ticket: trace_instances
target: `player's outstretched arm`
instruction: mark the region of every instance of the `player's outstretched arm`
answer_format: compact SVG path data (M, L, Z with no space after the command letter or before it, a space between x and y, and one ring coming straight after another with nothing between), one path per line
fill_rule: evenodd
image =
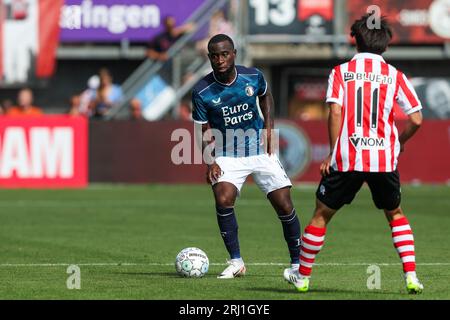
M274 126L273 115L274 105L274 101L273 97L269 88L268 87L266 92L263 96L259 96L259 102L260 108L264 118L264 128L266 131L266 150L269 155L272 154L272 137L271 133Z
M415 134L420 127L422 123L422 119L423 119L421 111L418 111L408 115L408 120L407 124L405 128L402 132L399 137L399 140L401 147L400 151L403 152L405 143Z

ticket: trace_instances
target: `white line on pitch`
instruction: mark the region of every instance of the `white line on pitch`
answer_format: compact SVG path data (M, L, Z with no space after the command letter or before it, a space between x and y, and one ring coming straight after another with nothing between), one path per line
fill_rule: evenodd
M175 263L39 263L21 264L5 263L0 265L0 269L2 267L53 267L74 265L81 266L148 266L171 266ZM374 262L372 263L319 263L314 266L366 266L370 265L389 266L397 266L402 264L400 263L378 263ZM263 262L261 263L246 263L246 265L253 266L283 266L288 265L285 263ZM450 262L439 262L437 263L416 263L416 265L423 266L446 266L450 265ZM210 265L214 265L218 266L227 265L224 263L210 263Z

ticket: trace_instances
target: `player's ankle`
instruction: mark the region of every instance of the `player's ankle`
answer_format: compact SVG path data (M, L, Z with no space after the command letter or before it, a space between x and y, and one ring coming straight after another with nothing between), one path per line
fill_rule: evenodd
M405 273L405 277L410 276L417 277L416 272L414 271L408 271L406 272Z

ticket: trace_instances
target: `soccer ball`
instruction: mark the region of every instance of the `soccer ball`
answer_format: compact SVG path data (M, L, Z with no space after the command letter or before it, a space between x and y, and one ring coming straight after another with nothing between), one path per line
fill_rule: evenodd
M209 261L207 256L204 251L198 248L193 247L189 247L184 249L180 251L176 258L175 265L176 270L179 275L185 277L195 277L197 278L202 277L208 272L209 266Z

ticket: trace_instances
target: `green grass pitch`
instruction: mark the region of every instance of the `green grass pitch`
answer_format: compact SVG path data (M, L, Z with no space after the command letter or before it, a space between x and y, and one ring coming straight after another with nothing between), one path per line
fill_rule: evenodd
M218 230L211 190L207 185L157 185L147 186L93 185L85 190L0 190L0 299L250 299L300 299L450 299L450 186L403 186L402 206L410 221L415 235L417 272L425 287L423 295L411 296L406 294L399 259L393 247L389 227L382 213L375 208L367 188L362 189L351 206L344 207L329 225L324 248L317 258L308 294L297 293L282 277L283 270L288 264L288 254L279 220L262 193L254 185L246 184L236 206L242 254L248 269L246 277L230 280L220 280L215 277L224 268L227 255ZM173 263L176 255L182 248L192 246L199 247L207 253L211 264L207 275L200 279L186 279L177 277ZM293 187L293 201L300 216L303 229L311 216L314 205L314 187ZM81 271L81 290L67 290L67 265L77 264ZM381 289L367 289L367 267L376 263L381 269Z

